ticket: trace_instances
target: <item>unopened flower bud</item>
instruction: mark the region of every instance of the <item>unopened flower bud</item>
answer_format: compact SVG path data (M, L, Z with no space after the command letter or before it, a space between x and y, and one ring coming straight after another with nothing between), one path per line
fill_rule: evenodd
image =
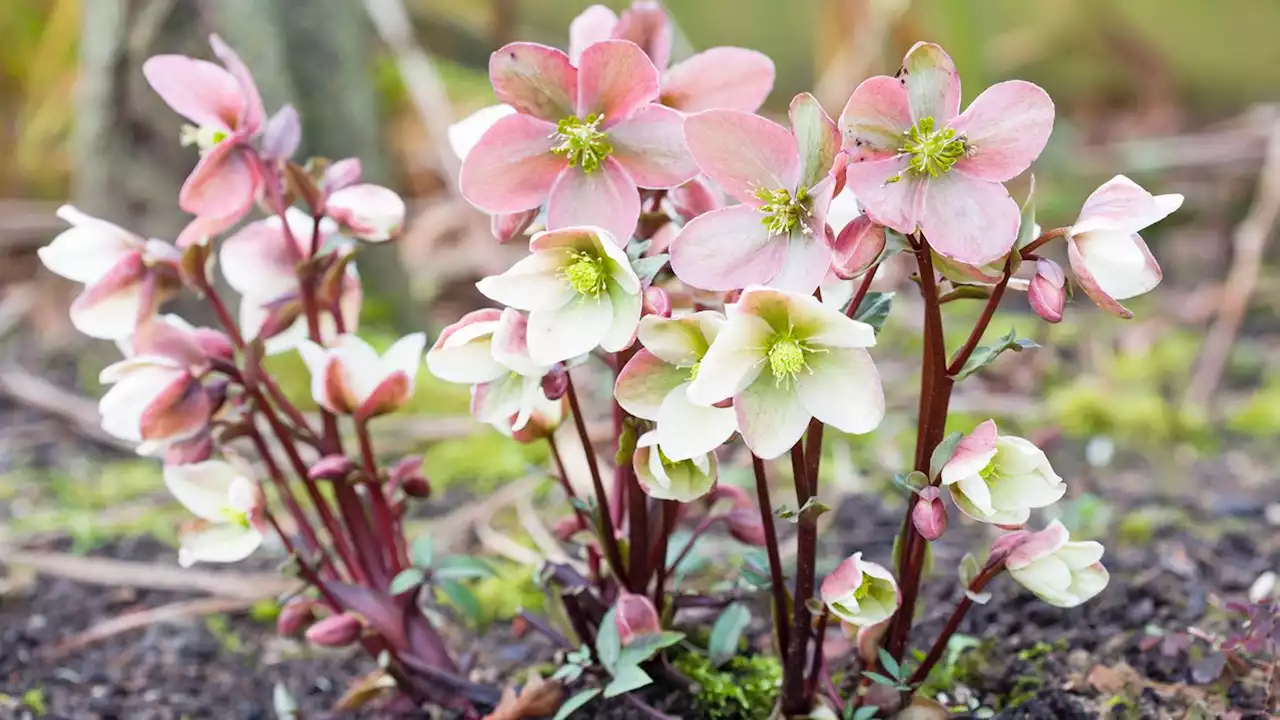
M659 632L661 629L660 620L653 604L647 597L638 594L626 593L619 597L615 606L615 621L622 645L626 646L639 637Z
M369 242L384 242L398 235L404 223L406 212L405 202L394 191L381 186L369 184L358 184L349 186L331 194L326 205L327 214L341 225L348 234Z
M848 280L858 278L867 272L880 257L886 246L886 232L884 226L877 224L865 215L860 215L855 218L839 232L832 246L832 268L835 274L842 279Z
M522 236L536 218L539 210L535 208L530 210L514 213L493 215L490 219L490 228L493 235L501 244Z
M759 512L753 507L734 507L728 514L728 518L730 533L735 539L742 543L753 546L762 547L766 545L767 541L763 524L759 516Z
M421 499L429 497L431 490L430 483L422 473L422 457L417 454L403 458L389 473L390 481L394 484L398 484L406 496Z
M312 480L327 480L331 481L345 479L356 466L351 459L343 455L329 455L316 462L308 471L308 478Z
M302 634L305 629L315 621L314 602L305 598L292 598L283 605L277 618L277 633L282 637L296 637Z
M429 497L431 493L431 487L429 481L424 477L420 475L407 478L400 484L406 496L421 500Z
M1027 290L1029 303L1034 312L1049 323L1056 323L1061 321L1066 298L1065 277L1062 269L1055 261L1042 258L1037 261L1036 272L1030 282Z
M343 647L350 645L358 640L362 631L362 625L359 619L346 613L331 616L317 622L307 629L305 635L308 642L317 646L334 648Z
M672 307L671 300L667 292L662 288L651 286L645 290L643 295L642 316L647 315L655 315L666 318L670 318Z
M937 540L946 530L948 519L946 508L940 497L939 489L935 486L930 485L923 488L917 493L918 499L912 512L912 522L917 532L926 539L930 541Z
M542 390L547 399L552 400L560 400L567 392L569 378L567 370L562 363L556 363L543 377L541 381Z

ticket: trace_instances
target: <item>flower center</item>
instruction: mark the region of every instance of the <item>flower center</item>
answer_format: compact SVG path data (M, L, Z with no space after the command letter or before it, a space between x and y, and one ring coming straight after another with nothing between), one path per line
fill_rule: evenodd
M607 289L608 273L605 268L603 259L581 251L572 252L573 262L563 269L562 273L576 292L584 296L597 297Z
M572 116L564 118L557 123L557 131L551 136L560 142L553 148L553 152L566 158L570 167L579 165L586 174L597 170L613 149L606 133L598 127L604 119L601 114L590 114L585 120Z
M770 370L774 376L777 384L781 385L795 380L799 373L807 368L806 354L813 351L789 334L776 336L770 343L767 350L767 358Z
M762 221L771 235L787 235L799 225L805 234L809 234L812 230L802 221L812 214L809 205L810 198L806 189L802 187L793 194L786 189L776 189L758 188L754 194L763 204L756 209L763 215Z
M689 367L689 374L687 380L688 382L692 382L696 380L700 369L701 360Z
M899 151L910 155L908 170L916 175L936 177L949 171L968 150L965 139L950 128L935 130L935 119L930 116L921 119L911 128L904 133L902 146Z
M206 152L219 143L227 139L229 135L224 129L208 126L197 127L190 125L183 125L180 132L180 142L183 147L193 145L197 146L201 153Z
M223 507L220 512L223 516L228 524L235 525L247 529L250 527L249 517L247 513L230 507Z

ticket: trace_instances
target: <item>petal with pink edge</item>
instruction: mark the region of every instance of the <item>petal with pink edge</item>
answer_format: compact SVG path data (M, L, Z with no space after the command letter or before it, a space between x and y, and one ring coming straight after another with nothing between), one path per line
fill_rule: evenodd
M686 113L695 113L716 108L753 112L757 110L772 90L775 78L775 65L769 57L757 51L735 47L716 47L694 55L671 67L663 76L660 100L663 104Z
M759 212L751 206L740 205L710 212L695 218L685 225L670 247L672 270L682 282L700 289L716 291L730 290L767 282L778 275L786 260L788 239L782 236L770 236Z
M938 44L919 42L905 55L900 76L906 86L913 123L927 117L934 117L935 127L942 127L951 121L959 111L961 92L960 80L951 57Z
M502 47L491 55L489 65L490 80L498 100L515 108L520 112L553 123L573 115L578 101L578 73L565 53L555 48L535 43L515 42Z
M658 441L663 453L672 461L681 461L710 453L730 438L737 429L736 415L731 408L706 407L693 404L688 398L686 388L680 387L667 395L661 405L656 426Z
M1042 151L1052 131L1054 118L1054 105L1047 93L1037 85L1024 81L1014 80L996 84L980 94L963 113L952 121L950 127L965 137L967 152L953 168L975 178L992 182L1004 182L1024 172Z
M634 181L616 160L607 157L597 170L587 173L576 167L565 168L552 187L547 203L547 223L549 229L577 226L598 226L611 233L619 243L626 244L634 232L641 210L639 193Z
M903 134L913 125L906 90L898 79L886 76L875 76L864 81L854 90L839 119L839 128L842 135L843 149L849 154L851 162L882 159L896 155L902 144Z
M689 381L689 371L666 363L649 351L642 349L630 359L619 374L614 389L615 397L621 407L629 414L648 420L656 420L663 402L671 391Z
M553 153L555 126L526 115L517 114L500 118L472 148L462 163L459 179L460 191L470 203L490 214L514 213L538 207L545 202L559 174L566 166L565 160Z
M572 20L569 27L569 38L568 55L571 63L578 64L583 50L590 45L611 38L619 19L614 11L602 5L596 4L588 7Z
M559 273L569 259L568 251L544 251L525 257L503 273L485 278L476 283L477 289L485 296L495 301L520 310L548 310L560 307L572 300L577 293Z
M1099 229L1112 229L1135 233L1166 217L1180 207L1184 197L1178 193L1154 196L1125 176L1117 175L1094 191L1085 202L1079 217L1071 229L1073 233L1080 234Z
M608 333L613 322L613 305L607 293L594 298L582 296L560 308L549 310L536 310L529 314L527 337L530 355L535 362L551 365L589 352L599 345L602 338Z
M668 189L684 184L698 175L699 169L686 147L683 129L684 118L679 112L656 104L648 104L608 131L613 150L611 157L624 167L639 187L654 189Z
M613 37L632 42L641 48L651 60L654 66L660 70L665 69L669 63L673 41L671 24L661 4L652 0L636 0L631 7L623 12L618 23L612 30Z
M262 99L250 72L241 59L216 33L210 36L210 44L214 53L234 78L239 86L244 102L236 127L240 134L246 136L256 133L262 124L265 114Z
M647 315L641 320L638 333L639 339L646 349L665 362L680 367L689 368L696 364L705 353L709 345L704 328L712 328L714 334L723 323L723 318L713 311L703 311L693 315L676 318L666 318L656 315Z
M770 373L761 373L749 387L734 397L734 404L739 430L745 442L755 455L766 460L777 458L791 449L804 433L812 416L791 384L778 383Z
M222 242L219 252L219 259L222 272L227 282L234 290L242 295L266 301L275 299L297 289L296 266L302 259L293 245L287 241L279 225L264 220L250 223Z
M827 352L810 354L807 358L809 372L797 375L795 390L807 411L819 420L846 433L863 434L875 429L884 417L885 402L879 374L868 352L857 348L831 348Z
M759 317L742 313L735 314L723 328L701 361L697 377L691 383L688 391L689 399L695 404L708 406L737 395L750 385L761 375L766 360L764 348L774 331L769 324Z
M997 426L993 420L987 420L980 424L970 433L960 440L951 457L943 467L941 473L941 482L945 485L953 484L964 478L976 475L990 464L996 453Z
M1068 259L1079 286L1099 307L1121 318L1130 319L1134 314L1118 301L1141 294L1155 287L1162 278L1161 270L1141 237L1136 234L1125 237L1123 233L1097 231L1070 239L1068 243ZM1121 293L1121 298L1108 292L1108 288Z
M601 127L608 129L625 119L642 106L655 100L659 92L659 74L653 63L639 46L625 40L610 40L593 44L584 50L579 64L577 116L581 118L598 113L605 117Z
M841 148L841 135L835 124L814 97L808 93L801 93L794 98L789 109L789 118L799 153L800 165L799 185L806 188L812 188L827 177Z
M214 146L204 154L184 183L179 193L179 205L183 211L196 215L218 218L240 218L247 212L254 201L259 178L254 161L233 141L224 141Z
M990 263L1006 256L1016 240L1020 217L1020 209L1003 185L975 179L957 172L949 172L929 180L920 226L931 247L939 253L959 262L978 266Z
M800 178L800 162L796 140L788 129L772 121L753 114L732 110L710 110L687 117L684 129L690 152L703 172L739 201L753 205L762 203L754 194L760 188L795 190Z
M234 131L244 106L244 98L235 77L225 69L212 62L179 55L158 55L150 58L143 64L143 74L155 92L176 112L198 126L217 128L229 132Z
M907 172L907 160L905 156L897 156L886 159L851 163L846 168L846 186L855 194L867 215L877 222L907 235L915 232L925 204L926 184L919 176Z

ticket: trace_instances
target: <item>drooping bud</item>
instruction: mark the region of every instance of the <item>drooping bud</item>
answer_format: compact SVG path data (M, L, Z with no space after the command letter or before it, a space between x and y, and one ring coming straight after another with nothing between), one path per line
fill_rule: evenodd
M647 597L631 593L624 593L619 597L615 606L615 621L622 645L627 646L637 638L661 631L660 621L655 607Z
M536 218L539 210L535 208L530 210L514 213L493 215L490 219L490 228L493 235L501 244L522 236Z
M867 272L883 254L887 240L884 226L877 224L865 215L859 215L840 231L832 247L832 268L835 274L842 279L848 280L858 278Z
M917 492L918 498L912 511L912 521L915 528L924 538L930 541L936 540L946 531L948 519L946 508L940 497L939 489L935 486L929 485Z
M405 221L406 205L397 193L385 187L369 184L358 184L349 186L330 195L325 207L328 215L341 225L348 234L369 242L384 242L398 235Z
M559 400L566 394L568 385L568 374L566 369L562 363L556 363L543 377L541 381L542 390L545 396L550 400Z
M338 648L350 645L358 640L362 631L362 625L359 619L352 615L344 613L331 616L317 622L307 629L305 635L308 642L321 647Z
M277 633L282 637L290 638L297 637L309 626L315 621L314 602L306 598L295 597L290 599L283 605L277 618Z
M1027 290L1029 303L1034 312L1049 323L1057 323L1061 321L1066 298L1065 277L1063 270L1057 263L1048 259L1042 258L1037 261L1036 272L1031 280Z
M734 507L728 514L728 521L731 536L740 542L751 546L762 547L767 544L767 539L762 521L759 516L759 512L753 507Z
M558 520L553 527L552 532L555 537L562 542L569 542L577 533L586 529L579 515L575 513Z
M642 316L649 315L656 315L660 317L669 318L671 314L672 307L671 300L667 292L663 289L652 285L643 292Z
M264 159L271 160L288 160L296 151L301 141L301 131L298 113L291 105L284 105L267 122L262 133L261 142L261 149Z
M325 480L332 481L345 479L356 467L355 463L349 458L343 455L329 455L316 462L308 471L308 478L312 480Z
M429 482L422 472L423 457L419 455L412 455L404 458L391 469L389 477L391 483L400 487L406 496L421 499L428 498L432 490Z

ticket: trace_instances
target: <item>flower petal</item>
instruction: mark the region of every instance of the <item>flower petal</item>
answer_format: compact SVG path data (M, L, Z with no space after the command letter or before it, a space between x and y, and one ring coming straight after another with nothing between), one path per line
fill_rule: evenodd
M164 387L146 407L140 418L139 427L141 440L163 446L192 437L204 430L208 425L212 408L209 396L202 385L189 376L183 376Z
M682 282L697 288L714 291L730 290L767 282L777 276L786 259L788 238L780 236L771 236L762 222L762 215L750 205L739 205L710 212L697 217L687 223L673 242L670 249L672 270Z
M704 311L692 315L675 318L667 318L655 315L647 315L641 319L638 334L640 340L647 350L665 362L678 367L689 368L696 364L706 352L710 342L703 333L703 322L722 323L723 319L719 314L711 311Z
M142 315L144 298L142 275L126 262L96 283L86 287L85 291L73 301L70 311L71 322L78 331L92 338L116 340L123 339L133 334Z
M611 284L607 291L612 303L612 318L608 331L600 340L600 348L607 352L618 352L632 345L636 337L637 328L642 312L643 298L638 289L630 291L618 285Z
M230 493L232 485L242 476L235 466L221 460L209 460L197 463L164 467L164 482L171 494L189 511L198 517L211 522L223 523L227 521L225 510L230 508Z
M915 233L925 204L927 185L920 177L907 171L907 157L895 156L883 159L848 163L846 170L846 185L855 195L869 217L877 222L905 234Z
M752 384L761 373L765 360L764 348L774 331L767 322L756 316L736 311L736 306L729 306L730 317L703 358L697 376L692 382L688 391L690 401L700 405L711 405L736 395Z
M801 93L794 98L789 109L790 122L799 153L800 165L799 185L811 189L829 175L841 146L841 133L814 96L808 93Z
M754 113L771 93L775 77L774 63L769 57L757 51L735 47L715 47L689 57L669 69L663 77L660 101L665 105L686 113L694 113L717 108Z
M1184 200L1181 194L1170 194L1154 196L1125 176L1117 175L1094 191L1086 201L1076 222L1072 227L1073 234L1081 234L1101 229L1135 233L1164 218L1179 208Z
M549 229L577 226L598 226L609 232L624 246L635 231L641 208L639 192L634 181L616 160L610 156L595 171L588 173L577 167L570 167L561 172L551 189L547 204L547 224Z
M642 349L629 360L619 374L613 390L618 403L628 414L648 420L657 420L659 411L668 394L674 389L688 383L689 371L666 363L649 351Z
M597 346L610 330L614 320L614 310L609 295L603 294L595 298L580 296L562 307L550 310L535 310L530 313L528 323L528 343L531 358L536 362L551 365L589 352Z
M484 134L467 155L462 164L459 177L460 190L466 199L480 209L492 214L519 212L537 207L544 203L559 174L566 166L565 160L553 153L555 127L534 117L518 114L501 118Z
M797 229L791 233L786 244L786 254L780 270L766 284L771 287L799 294L811 294L821 285L831 266L831 251L825 239L810 232L806 233Z
M236 127L245 103L240 87L234 76L225 69L212 62L180 55L156 55L144 62L142 69L148 83L170 108L198 126L216 128L230 132Z
M1098 230L1073 236L1068 243L1069 261L1082 289L1098 304L1108 310L1115 301L1132 298L1150 291L1162 281L1162 271L1141 237L1121 231Z
M491 55L489 65L490 80L498 100L515 108L521 113L552 123L574 115L578 97L578 73L565 53L549 46L527 42L516 42L503 46Z
M492 350L492 336L497 327L499 311L488 309L473 312L445 330L437 339L426 355L426 363L433 375L449 382L464 384L490 383L510 371L494 358ZM486 319L469 321L468 317L484 312Z
M875 76L863 81L854 91L841 114L838 125L841 132L844 151L849 154L850 162L884 159L896 155L902 144L903 135L913 124L911 117L907 92L900 80L886 76Z
M796 380L796 391L807 411L819 420L846 433L863 434L875 429L884 417L885 402L879 374L868 352L862 349L833 348L824 353L813 353L807 358L809 366L807 373L801 373Z
M259 175L254 162L237 143L229 140L217 144L204 154L184 183L179 194L179 205L183 211L194 215L221 218L243 217L253 203L259 184Z
M610 129L609 136L613 149L611 157L617 160L640 187L669 189L683 184L697 176L699 170L686 146L683 130L684 117L678 112L655 103L644 106Z
M569 259L568 252L537 252L522 259L502 274L484 278L475 284L477 289L485 296L499 303L522 310L548 310L561 307L576 296L574 289L559 273Z
M272 300L297 290L296 268L302 257L296 246L287 241L280 224L263 220L249 223L222 242L219 253L221 271L228 284L240 294L256 299Z
M701 406L693 404L688 398L687 388L682 386L675 389L664 398L656 419L657 438L663 453L672 461L682 461L710 453L729 439L737 429L737 419L733 409Z
M416 332L405 336L396 341L381 357L381 364L384 372L388 374L398 372L402 373L409 379L408 390L412 395L419 368L423 362L423 352L426 346L426 333Z
M456 156L461 160L465 160L471 150L497 121L509 115L515 114L517 110L512 106L502 103L492 105L480 108L463 119L450 125L447 131L449 143Z
M766 460L777 458L789 451L802 436L812 416L793 387L785 383L778 383L770 373L761 373L750 386L734 397L734 406L740 431L745 442L755 455Z
M190 567L198 562L229 563L241 560L249 556L262 544L262 534L255 529L231 524L219 524L179 533L180 547L178 561L181 567Z
M673 41L671 24L662 5L654 0L636 0L629 8L622 13L619 21L612 31L613 37L632 42L641 48L659 71L665 69L669 63Z
M48 244L37 251L40 259L51 272L73 281L84 283L96 282L108 273L130 254L139 252L141 242L139 238L112 224L82 215L69 206L59 209L59 215L74 223L73 227L63 231Z
M625 119L642 106L657 99L659 91L659 74L653 63L640 47L626 40L606 40L585 48L579 63L577 113L580 119L592 114L602 114L604 119L601 127L608 129Z
M594 43L610 39L619 20L614 11L602 5L590 5L572 20L569 27L569 38L568 55L571 62L576 65L580 62L581 55L584 49Z
M800 161L796 139L787 128L757 115L738 111L717 109L695 114L685 120L684 129L690 152L703 172L739 201L753 205L762 202L754 195L760 188L795 190L800 178Z
M1021 211L1003 185L975 179L956 172L949 172L930 179L920 222L920 227L930 246L940 254L962 263L980 266L1006 257L1016 240Z
M1047 93L1037 85L1025 81L1013 80L993 85L978 96L966 110L951 123L950 128L964 136L968 150L955 165L954 169L975 178L992 182L1004 182L1024 172L1042 151L1052 131L1054 116L1054 105Z
M933 117L938 128L944 126L957 116L961 92L960 80L952 59L940 46L930 43L919 42L905 55L901 73L908 95L912 121L917 122L926 117Z
M209 39L211 48L216 56L223 64L238 84L244 102L235 127L242 136L254 135L262 125L265 114L262 98L249 70L239 56L216 34L212 34Z

